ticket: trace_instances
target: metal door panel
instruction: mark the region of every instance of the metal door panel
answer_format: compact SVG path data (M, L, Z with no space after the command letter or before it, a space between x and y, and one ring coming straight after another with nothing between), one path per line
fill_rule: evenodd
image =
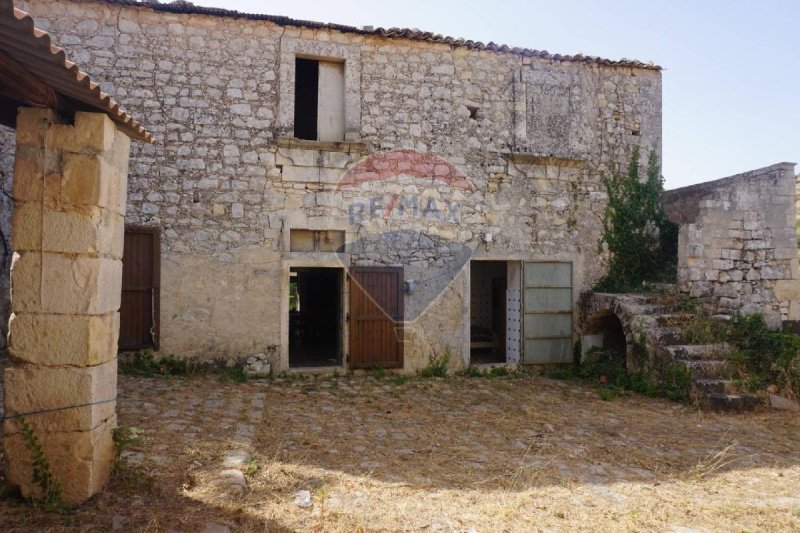
M568 363L572 361L572 340L573 328L572 307L572 263L544 262L536 263L530 262L523 265L523 333L524 337L523 348L523 362L529 364Z

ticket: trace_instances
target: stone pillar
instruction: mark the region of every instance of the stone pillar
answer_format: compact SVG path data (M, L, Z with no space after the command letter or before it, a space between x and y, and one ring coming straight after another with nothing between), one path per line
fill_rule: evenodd
M61 124L50 110L22 108L18 115L13 195L15 204L12 226L13 259L11 271L12 314L9 325L11 365L4 373L4 403L6 419L3 425L7 476L27 497L40 495L40 489L32 478L31 455L21 432L20 414L31 413L23 416L42 445L55 481L60 484L65 503L82 503L104 487L110 475L114 452L112 432L116 425L117 350L128 158L130 141L105 114L77 112L74 125Z

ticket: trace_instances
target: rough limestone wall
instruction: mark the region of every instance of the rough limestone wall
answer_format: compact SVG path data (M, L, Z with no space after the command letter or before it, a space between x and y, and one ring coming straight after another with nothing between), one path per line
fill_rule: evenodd
M661 154L661 77L657 71L558 62L423 43L277 26L267 22L194 15L156 13L147 9L63 0L20 2L69 51L71 56L162 141L156 146L132 145L127 222L162 228L161 338L163 352L209 359L245 356L282 343L282 264L297 258L286 250L290 228L344 229L349 243L363 241L343 263L404 265L406 279L422 279L431 268L447 272L451 283L433 283L410 297L406 307L419 319L406 347L406 368L422 365L431 346L449 346L459 353L469 342L463 251L474 258L572 261L575 265L575 297L602 275L605 263L596 250L606 198L600 175L626 162L634 144ZM360 78L356 88L359 128L350 138L364 143L346 155L336 150L278 147L275 138L286 132L281 123L280 80L288 74L279 50L292 40L301 41L308 53L326 56L332 43L354 50ZM423 180L366 184L356 188L341 188L341 177L374 155L401 149L439 156L470 181L468 192ZM392 216L351 217L353 206L400 193L434 201L438 214L411 220ZM399 231L408 242L361 238ZM495 238L488 251L480 239L489 232ZM446 210L457 205L458 219L447 219Z
M13 158L16 142L14 131L0 125L0 350L4 349L7 342L8 322L10 310L10 283L11 247L11 217L13 210L13 202L11 197L13 172Z
M667 216L680 224L679 240L678 285L680 290L709 303L713 310L722 314L764 312L772 323L800 318L800 292L795 224L797 220L794 164L781 163L719 180L665 192L664 204Z

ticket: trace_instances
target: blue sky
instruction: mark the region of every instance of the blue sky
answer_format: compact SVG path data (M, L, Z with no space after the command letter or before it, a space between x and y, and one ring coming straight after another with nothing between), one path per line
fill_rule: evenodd
M194 0L195 4L359 26L363 25L413 27L448 35L538 49L563 54L581 53L618 59L623 57L655 62L666 69L663 73L663 168L667 189L718 178L782 161L800 162L800 0L725 1L709 0L602 0L519 1L515 0L407 0L391 2L357 0L270 2L255 0Z

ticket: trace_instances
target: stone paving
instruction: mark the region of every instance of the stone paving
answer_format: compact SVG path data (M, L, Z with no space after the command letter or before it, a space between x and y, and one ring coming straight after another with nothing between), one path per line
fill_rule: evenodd
M250 462L254 450L253 443L257 426L264 414L266 393L258 391L233 395L224 388L202 392L200 397L190 397L181 402L160 402L155 399L175 394L175 384L172 380L132 379L122 378L120 382L120 423L130 426L147 428L153 419L160 419L169 435L169 443L156 444L148 455L141 451L122 451L122 458L134 465L140 466L148 464L165 465L174 459L171 455L182 446L187 446L202 440L223 443L218 450L223 455L219 464L218 481L230 491L236 493L243 493L247 487L244 472ZM142 395L141 390L147 390L148 394Z
M795 489L800 480L800 419L787 413L763 412L733 417L698 412L678 404L634 396L601 401L596 390L583 384L532 377L424 379L355 377L255 380L240 384L214 375L189 377L119 378L119 426L140 428L143 438L123 452L124 461L106 491L68 516L34 513L30 507L0 502L0 520L10 530L89 528L122 531L424 531L645 530L668 531L678 528L772 530L800 529L800 502Z

